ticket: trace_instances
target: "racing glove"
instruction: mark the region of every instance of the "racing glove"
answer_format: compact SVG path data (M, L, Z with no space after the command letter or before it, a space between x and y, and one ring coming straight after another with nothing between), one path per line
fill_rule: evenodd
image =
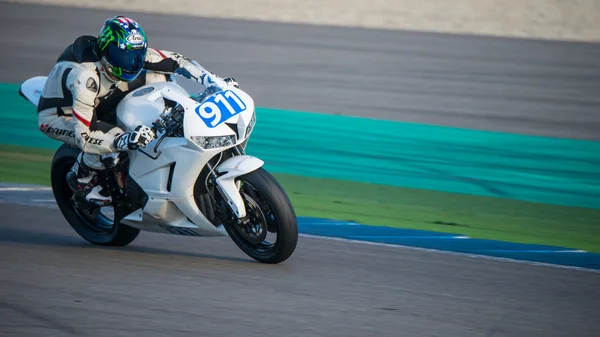
M207 70L198 63L197 61L189 59L178 54L177 61L179 66L175 72L189 79L195 79L207 89L214 86L221 87L230 86L239 87L239 85L235 79L231 77L223 78Z
M140 125L133 131L134 132L122 134L115 138L114 142L114 146L117 151L137 150L140 147L146 147L156 136L155 132L150 128L146 126Z
M216 85L217 86L223 88L229 86L233 86L237 88L239 87L239 85L237 81L233 78L232 77L222 78L212 73L211 72L212 76L206 76L206 75L201 78L201 83L205 88L209 88Z

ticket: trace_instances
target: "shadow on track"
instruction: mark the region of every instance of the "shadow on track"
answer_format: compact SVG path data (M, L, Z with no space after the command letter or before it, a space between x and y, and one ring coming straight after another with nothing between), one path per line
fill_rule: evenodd
M24 229L6 228L0 228L0 243L5 242L29 245L37 245L74 248L125 252L152 255L157 255L164 256L168 255L183 256L204 259L238 262L249 263L259 263L254 260L249 258L240 258L177 250L172 249L144 246L136 246L135 244L125 247L112 247L96 246L89 243L83 239L75 236L55 233L44 233Z

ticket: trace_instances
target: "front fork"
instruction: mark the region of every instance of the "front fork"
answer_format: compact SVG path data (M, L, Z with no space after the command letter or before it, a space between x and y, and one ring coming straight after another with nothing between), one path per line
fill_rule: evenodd
M219 192L227 206L238 220L246 217L246 209L244 201L239 191L240 183L236 182L236 178L251 172L262 166L264 162L257 158L245 155L243 147L237 146L230 149L232 156L221 163L216 167L207 162L207 168L209 171L209 177Z

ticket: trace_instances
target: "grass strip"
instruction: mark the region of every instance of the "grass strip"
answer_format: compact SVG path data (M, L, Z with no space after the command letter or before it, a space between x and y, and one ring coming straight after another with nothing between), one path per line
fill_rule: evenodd
M290 197L298 215L360 222L365 224L455 233L477 238L568 247L600 253L600 210L576 207L552 205L499 198L398 187L329 179L313 178L286 174L274 173ZM0 181L9 182L49 185L50 162L54 151L50 149L41 149L3 145L0 155Z

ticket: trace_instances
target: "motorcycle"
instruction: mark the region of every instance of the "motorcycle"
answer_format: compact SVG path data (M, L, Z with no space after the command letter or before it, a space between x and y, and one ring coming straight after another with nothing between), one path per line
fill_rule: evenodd
M245 154L246 146L256 122L254 101L245 91L233 86L214 86L192 96L175 81L148 84L131 92L121 100L116 109L117 126L130 133L138 124L151 125L157 136L147 147L120 153L117 166L109 166L98 175L99 183L111 193L112 203L107 207L96 207L70 189L66 178L81 150L76 145L62 144L55 153L51 165L51 186L57 205L70 226L84 239L96 245L113 246L125 246L132 242L142 230L167 234L200 237L229 236L242 251L259 262L273 264L285 261L295 250L298 239L297 221L294 209L284 190L273 176L261 166L265 163L258 158ZM36 107L47 77L37 76L22 82L19 93Z

